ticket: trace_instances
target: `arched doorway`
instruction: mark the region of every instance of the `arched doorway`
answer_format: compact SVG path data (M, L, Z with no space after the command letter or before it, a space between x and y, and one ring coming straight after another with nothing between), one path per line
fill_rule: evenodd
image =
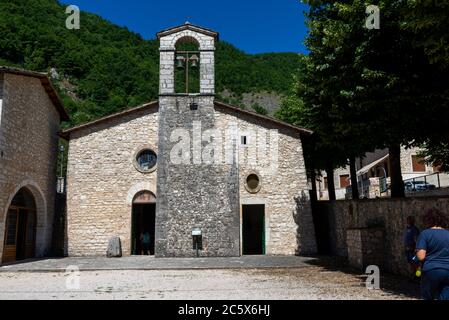
M12 200L7 215L5 229L5 235L2 262L11 262L35 257L36 237L36 227L37 223L36 214L36 205L35 200L30 191L25 188L21 188L17 193Z
M131 251L132 255L141 255L145 254L154 255L155 241L155 224L156 202L156 197L151 191L142 191L137 193L133 200L132 209L132 219L131 242ZM149 244L145 244L145 240L149 238Z

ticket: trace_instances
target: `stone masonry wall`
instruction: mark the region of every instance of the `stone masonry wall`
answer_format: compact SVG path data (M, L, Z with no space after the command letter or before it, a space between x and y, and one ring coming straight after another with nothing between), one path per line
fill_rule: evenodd
M116 235L121 237L123 253L129 256L131 249L131 234L132 202L134 197L139 191L146 190L156 193L156 171L151 173L140 173L133 164L135 153L147 147L151 147L157 154L158 150L157 141L158 121L157 105L140 111L73 133L70 140L69 151L67 187L68 237L68 254L72 256L105 255L109 238Z
M239 184L240 204L265 204L265 225L266 253L270 255L288 255L316 253L315 233L310 205L308 187L301 142L298 132L293 132L259 119L237 113L224 108L216 107L216 126L223 132L228 129L231 124L236 124L241 135L248 135L248 146L240 146L240 136L237 137L239 152ZM256 193L250 193L245 187L246 178L250 173L255 173L261 178L261 190ZM270 130L277 130L277 142L270 139ZM260 136L266 136L266 141L260 140Z
M156 256L164 257L169 256L194 256L191 231L195 228L201 228L202 232L203 246L200 256L239 256L238 173L236 166L232 164L228 165L219 163L207 163L202 156L202 147L206 145L202 140L203 131L215 128L213 96L203 96L194 98L198 106L198 110L190 110L191 97L160 97L159 122L158 193L156 211ZM182 139L188 139L187 146L182 152L188 157L181 163L175 163L172 152L174 147ZM182 130L186 133L178 137L175 130Z
M367 266L372 265L380 266L379 268L383 267L384 261L383 259L384 255L383 253L385 248L384 243L384 232L382 228L356 228L352 229L348 229L346 235L348 250L348 261L350 265L364 271Z
M36 200L37 214L36 256L41 257L48 254L51 246L51 237L54 212L54 197L56 189L56 161L59 124L59 114L49 98L39 79L11 74L4 74L2 112L0 130L0 257L2 256L7 209L13 197L21 187L27 187Z
M417 198L394 199L384 199L348 201L320 202L320 214L328 215L330 228L330 242L333 254L344 257L348 257L348 244L350 240L346 238L346 230L353 228L380 227L385 231L385 249L383 253L384 266L383 270L398 274L409 275L409 268L404 255L403 234L406 224L406 218L411 215L415 217L417 228L423 229L422 218L428 209L433 208L437 208L449 216L449 197L415 197Z
M433 167L431 166L425 165L426 170L422 172L413 172L412 156L418 155L421 150L418 148L409 148L401 147L401 168L404 179L406 179L413 176L422 176L424 175L433 173Z
M158 192L156 211L156 256L162 257L171 256L194 256L191 232L195 228L201 228L203 245L202 256L238 256L240 252L239 244L238 185L238 171L235 164L207 163L202 156L202 147L206 145L202 139L203 131L215 128L214 107L214 99L215 61L214 56L215 38L201 32L185 29L160 37L160 57L161 64L159 110L159 133L158 142L159 148L157 188ZM200 51L200 86L199 95L174 95L174 57L177 43L182 40L197 43ZM188 139L187 147L180 151L186 160L176 164L172 158L174 147L179 144L179 140ZM197 105L196 110L191 108L193 103ZM175 133L180 130L184 131L180 135Z

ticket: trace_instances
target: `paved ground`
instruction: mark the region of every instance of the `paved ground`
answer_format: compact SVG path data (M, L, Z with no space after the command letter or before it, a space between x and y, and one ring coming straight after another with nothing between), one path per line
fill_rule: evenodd
M415 299L418 293L418 286L403 279L389 275L383 275L380 282L381 290L368 290L365 285L365 277L359 273L341 266L335 260L323 258L314 259L308 258L284 257L264 260L256 257L205 261L200 269L187 267L187 264L198 266L190 259L174 261L167 259L164 268L158 267L161 260L144 257L134 257L140 264L152 264L152 270L109 270L105 268L94 271L80 271L79 278L73 273L55 272L47 268L46 273L35 269L30 272L11 271L11 267L2 267L0 274L0 299L136 299L180 299L195 300L210 299L215 300L296 299ZM59 268L77 262L89 267L83 270L88 270L92 265L105 266L100 260L86 262L86 259L57 260ZM222 269L223 265L239 264L238 268ZM34 266L51 263L47 260L28 264ZM275 265L287 261L290 265L286 268L280 268ZM217 268L204 269L205 265L217 265ZM80 288L76 288L78 279ZM275 267L267 267L268 263ZM184 264L184 269L178 266ZM119 259L113 263L118 263Z
M75 258L45 259L8 265L0 267L0 272L42 272L59 271L64 272L68 266L76 266L82 271L113 270L171 270L194 269L218 269L241 268L271 268L278 267L285 268L302 267L308 265L305 263L316 260L318 258L290 256L247 256L231 258L156 258L152 256L130 256L121 258L107 258L103 257L85 258Z

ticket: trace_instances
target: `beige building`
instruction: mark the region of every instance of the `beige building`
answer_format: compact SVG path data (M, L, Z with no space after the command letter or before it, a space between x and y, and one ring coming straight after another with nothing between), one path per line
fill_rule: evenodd
M69 142L69 152L67 180L67 252L69 256L84 256L105 255L111 237L120 237L123 255L149 253L160 257L171 256L235 256L247 254L287 255L316 252L315 236L301 139L309 135L309 131L214 100L214 48L219 36L215 32L188 24L158 33L161 44L160 99L65 131L63 135ZM199 66L199 92L176 92L175 72ZM197 44L198 52L183 52L178 49L178 44L186 42Z
M420 155L421 149L416 147L412 148L401 147L401 167L402 177L406 185L406 192L415 195L417 187L415 185L419 183L422 189L426 188L425 184L428 184L427 188L439 187L444 188L449 187L449 176L444 173L439 173L438 167L428 165ZM389 197L389 191L381 192L383 189L379 178L387 177L386 181L388 186L390 182L390 169L388 148L368 153L363 157L356 160L357 179L359 183L359 191L362 196L367 198L384 197ZM347 188L351 185L350 176L350 168L348 166L343 168L339 168L334 171L334 180L337 200L345 199L349 195ZM320 177L318 177L317 184L318 199L323 200L328 200L327 177L326 172L322 172ZM431 190L422 190L426 192Z
M37 256L41 257L47 255L51 247L51 243L56 187L56 161L59 125L61 121L67 121L68 117L55 91L51 85L46 75L38 73L3 67L0 67L0 252L1 262L9 262Z

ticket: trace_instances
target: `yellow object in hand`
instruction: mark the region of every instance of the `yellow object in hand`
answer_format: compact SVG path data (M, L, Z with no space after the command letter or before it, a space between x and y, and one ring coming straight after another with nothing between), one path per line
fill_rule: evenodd
M419 269L421 268L417 269L416 274L415 272L416 277L421 277L422 273L421 269Z

